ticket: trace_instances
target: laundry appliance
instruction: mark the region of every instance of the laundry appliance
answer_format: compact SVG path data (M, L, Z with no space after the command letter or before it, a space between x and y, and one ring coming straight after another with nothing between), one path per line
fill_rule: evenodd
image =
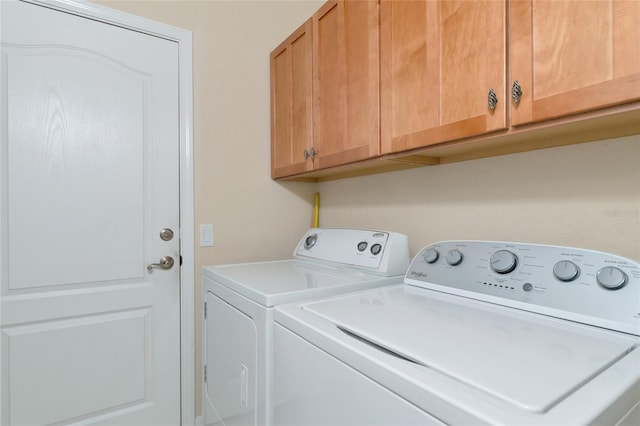
M401 283L409 263L408 241L406 236L398 233L372 230L313 228L306 232L295 249L292 259L273 261L203 267L203 371L203 406L206 425L268 425L272 423L270 399L272 392L272 348L273 308L279 304L328 296L388 285Z
M274 422L279 425L513 425L639 425L640 421L640 266L639 262L607 253L574 248L516 243L477 241L447 241L424 247L412 261L403 284L277 307L274 314Z

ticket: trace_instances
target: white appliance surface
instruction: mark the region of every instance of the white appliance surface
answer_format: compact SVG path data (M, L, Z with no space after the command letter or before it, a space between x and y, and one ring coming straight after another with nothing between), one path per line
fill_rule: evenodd
M371 274L348 266L339 265L321 264L300 260L291 259L287 260L252 263L205 267L202 273L232 290L264 306L269 307L297 300L304 294L304 298L310 298L328 296L341 291L339 287L348 286L354 290L368 288L375 282L382 284L387 283L395 283L399 281L398 276L392 277Z
M336 363L345 364L444 423L542 424L635 424L640 420L640 266L634 261L591 251L510 243L456 241L440 243L424 248L414 259L406 275L407 284L363 291L328 299L278 306L274 313L276 328L276 374L275 417L285 424L306 423L308 419L294 409L290 394L296 382L308 381L302 365L296 365L296 352L305 353L305 341L314 346L316 351L332 356ZM319 398L312 385L297 397L300 404L304 404L305 396ZM331 376L335 388L349 389L350 382ZM581 294L586 294L588 315L580 311ZM342 406L352 416L367 407ZM300 364L317 362L308 353ZM603 305L599 310L590 303L598 297ZM594 323L611 325L613 329L597 328ZM513 259L504 253L494 254L505 250L515 254ZM561 254L568 254L576 271ZM624 314L628 305L635 309L634 313ZM278 361L278 357L289 359L287 366ZM384 405L384 398L369 404ZM328 418L327 424L344 424ZM334 399L333 406L340 410L340 403ZM286 335L293 332L300 342ZM323 423L316 417L315 424Z
M206 425L271 425L270 391L272 372L273 307L283 303L311 299L400 283L409 264L407 236L396 233L366 230L311 228L302 238L294 251L294 259L203 267L203 310L204 314L203 341L203 367L205 371L203 399Z
M397 287L321 302L305 304L302 309L324 318L355 337L385 349L423 367L434 370L528 411L544 412L580 385L630 352L637 343L628 337L587 328L545 317L535 318L517 311L496 309L483 304L446 295L430 294L420 289Z
M321 297L343 292L343 287L348 286L350 291L397 282L397 277L404 274L409 264L408 244L406 235L389 232L353 229L311 228L301 239L293 253L294 258L285 260L212 266L203 267L203 274L260 305L268 307L305 298Z

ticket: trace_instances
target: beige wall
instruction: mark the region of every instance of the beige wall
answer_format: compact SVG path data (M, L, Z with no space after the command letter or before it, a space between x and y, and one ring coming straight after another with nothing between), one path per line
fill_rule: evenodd
M408 234L412 255L429 243L447 239L475 239L502 240L574 246L610 252L640 260L640 135L629 137L438 166L324 183L319 184L322 226L360 226L398 231Z
M196 232L199 224L212 223L215 228L215 246L211 248L196 248L197 265L246 261L259 258L272 259L289 256L298 239L311 223L311 207L315 186L301 183L274 183L270 178L269 53L319 7L321 1L120 1L102 0L100 4L193 31L194 102L195 210Z
M203 265L288 257L298 239L311 222L313 193L318 189L321 194L321 226L366 227L399 231L409 234L412 254L431 241L459 238L503 240L570 245L608 251L640 260L640 136L527 153L317 184L272 182L269 177L269 52L319 7L322 1L235 1L101 1L108 6L193 31L195 142L195 224L214 223L216 244L213 248L196 248L196 271ZM200 319L199 298L199 275L197 271L195 317ZM197 364L200 360L199 319L197 321ZM197 409L200 413L200 385L197 389Z

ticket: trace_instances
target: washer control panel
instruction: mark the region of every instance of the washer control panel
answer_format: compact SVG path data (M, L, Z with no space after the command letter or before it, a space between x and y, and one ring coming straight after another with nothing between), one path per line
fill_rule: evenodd
M396 275L404 275L409 265L408 239L406 235L393 232L355 229L321 228L313 228L306 232L294 251L294 257L303 260L332 263L365 269L370 272L391 276Z
M506 242L468 241L444 241L424 247L413 260L405 276L405 283L408 284L554 316L629 333L640 335L640 264L636 261L611 254L584 249Z

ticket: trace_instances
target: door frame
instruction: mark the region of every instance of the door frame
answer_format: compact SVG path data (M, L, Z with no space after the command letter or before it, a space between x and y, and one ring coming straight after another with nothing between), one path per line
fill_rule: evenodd
M178 43L179 113L179 130L180 172L179 176L180 230L180 250L182 261L180 272L180 328L181 424L185 425L195 425L195 293L194 276L195 272L194 245L194 193L193 170L193 103L192 52L192 32L186 30L94 4L72 0L19 0L65 12L169 40Z

